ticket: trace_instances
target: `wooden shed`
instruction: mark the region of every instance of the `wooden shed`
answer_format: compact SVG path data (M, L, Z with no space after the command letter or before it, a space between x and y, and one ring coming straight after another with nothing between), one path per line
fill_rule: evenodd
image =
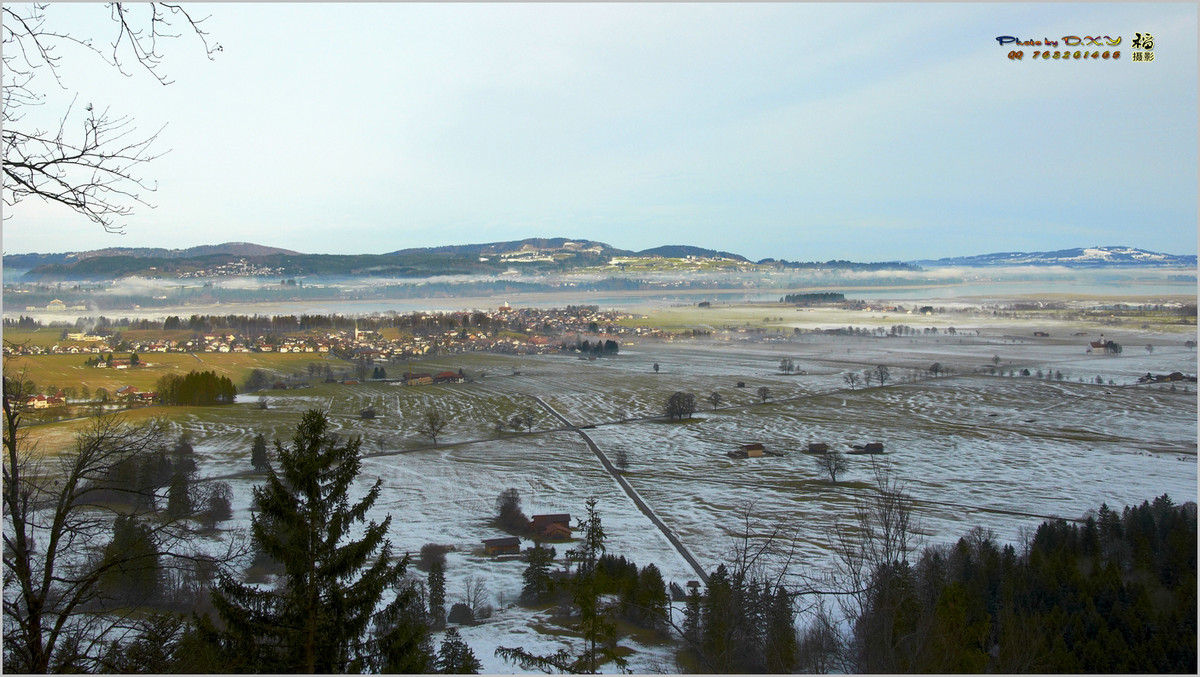
M809 453L826 453L828 450L828 445L825 443L815 442L813 443L809 443L808 448Z
M764 446L760 443L754 443L750 444L742 444L741 449L746 458L762 457L764 453Z
M520 539L517 537L503 537L502 538L486 539L482 541L486 555L515 554L520 554Z

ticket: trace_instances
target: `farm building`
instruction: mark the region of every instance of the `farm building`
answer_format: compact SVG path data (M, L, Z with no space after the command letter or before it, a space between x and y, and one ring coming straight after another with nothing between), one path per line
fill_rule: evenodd
M404 385L432 385L434 381L433 375L426 373L411 373L403 376Z
M501 537L503 538L483 539L484 552L488 555L515 554L519 554L520 550L520 539L517 537Z
M543 514L541 515L533 515L531 519L531 525L534 532L539 536L550 539L566 539L571 537L570 514Z
M808 448L809 453L824 453L828 451L828 445L825 443L821 443L809 443Z
M852 453L867 454L879 454L883 453L883 444L878 442L873 443L868 443L864 445L854 445Z
M731 451L727 454L732 458L756 458L764 456L766 452L763 445L759 443L742 444L739 449Z

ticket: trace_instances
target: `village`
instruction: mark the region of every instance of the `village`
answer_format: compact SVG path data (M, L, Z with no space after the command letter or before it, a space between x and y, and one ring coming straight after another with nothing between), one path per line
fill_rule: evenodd
M568 347L575 350L577 339L587 334L602 342L640 338L667 338L671 334L660 329L617 325L620 320L644 316L615 311L601 311L595 306L570 306L565 309L514 309L506 302L493 312L414 313L411 331L387 332L376 329L360 329L358 325L379 327L387 322L370 318L354 322L354 329L266 331L249 334L234 330L194 331L190 338L169 338L164 335L147 338L127 336L128 325L114 324L88 331L63 330L59 341L51 345L4 343L3 355L103 355L111 353L307 353L351 359L363 358L385 363L427 355L481 351L515 354L547 354ZM129 368L129 359L105 360L96 367ZM213 324L226 318L194 318ZM170 326L170 318L156 327ZM385 338L386 333L399 335Z

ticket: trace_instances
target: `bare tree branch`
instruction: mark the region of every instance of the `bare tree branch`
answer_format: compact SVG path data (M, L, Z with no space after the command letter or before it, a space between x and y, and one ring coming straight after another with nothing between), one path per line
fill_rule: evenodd
M163 71L160 39L178 38L186 30L200 39L209 60L221 49L201 26L205 19L195 19L179 5L157 2L130 8L122 3L109 3L110 17L117 31L108 51L94 47L92 39L48 28L45 3L21 9L3 6L3 154L4 204L11 207L31 196L64 205L112 233L124 233L124 227L116 222L130 215L137 205L153 208L144 195L157 189L157 185L139 176L139 168L164 154L150 149L163 129L141 137L129 116L113 114L106 106L100 113L89 102L80 121L75 111L78 94L60 116L56 132L24 125L26 107L44 105L47 96L39 90L39 72L50 75L58 88L66 90L58 48L66 44L81 47L127 77L133 75L125 67L134 62L164 86L172 82Z

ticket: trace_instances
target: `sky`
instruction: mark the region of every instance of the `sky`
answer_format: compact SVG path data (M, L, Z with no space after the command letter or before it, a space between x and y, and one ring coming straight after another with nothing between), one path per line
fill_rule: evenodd
M80 48L60 50L62 87L43 77L46 102L22 123L52 127L72 99L133 117L141 135L162 129L155 147L169 152L140 170L158 188L115 235L61 207L30 198L4 210L4 253L79 251L113 246L178 248L238 240L310 253L377 254L405 248L548 237L589 239L632 250L685 243L761 259L883 261L1118 244L1183 255L1197 251L1197 4L1062 4L635 4L186 4L222 50L209 61L198 39L184 35L161 44L168 87L132 67L128 78ZM997 36L1036 40L1103 35L1120 39L1121 60L1033 60L1034 45L1015 61ZM46 25L110 41L115 28L103 4L50 4ZM1132 62L1136 32L1154 36L1154 62Z

